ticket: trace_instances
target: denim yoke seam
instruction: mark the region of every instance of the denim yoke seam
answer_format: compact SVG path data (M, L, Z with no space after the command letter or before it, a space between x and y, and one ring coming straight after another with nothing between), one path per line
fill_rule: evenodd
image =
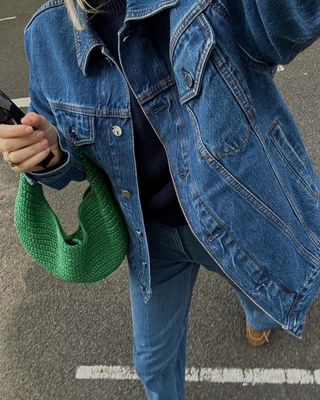
M159 95L173 85L175 85L175 80L173 76L168 74L165 78L160 81L149 90L147 92L138 95L138 99L141 104L139 105L141 105L152 99L156 96Z
M78 104L74 104L68 103L69 104L62 103L58 103L50 99L47 99L51 108L63 111L74 113L80 113L85 116L91 117L104 118L109 118L113 117L118 118L128 118L131 116L129 110L127 109L116 108L112 108L106 109L106 108L98 110L87 107L82 107L84 106L79 107Z

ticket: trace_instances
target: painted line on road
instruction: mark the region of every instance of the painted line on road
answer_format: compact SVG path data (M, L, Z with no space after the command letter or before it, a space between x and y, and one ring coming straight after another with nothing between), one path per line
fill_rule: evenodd
M12 101L19 107L25 107L25 108L29 107L30 101L30 97L26 97L28 98L24 98L12 99Z
M16 16L12 16L12 17L1 18L0 21L1 22L2 21L16 19Z
M264 368L245 369L233 368L197 368L194 367L186 369L186 382L231 383L235 383L244 385L269 384L285 384L320 385L320 369L316 370L296 369L278 369L272 368L268 369ZM96 379L119 380L137 380L139 379L132 367L126 366L113 366L97 365L95 366L79 366L76 371L76 379Z

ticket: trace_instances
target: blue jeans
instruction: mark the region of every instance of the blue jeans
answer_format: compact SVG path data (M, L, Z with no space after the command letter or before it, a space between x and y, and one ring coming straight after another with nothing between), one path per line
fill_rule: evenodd
M188 315L193 289L200 265L204 266L207 270L219 273L234 286L195 237L188 225L173 227L149 219L145 221L150 254L151 268L152 297L145 305L135 275L130 273L130 290L133 327L133 357L135 369L144 386L148 400L180 400L185 398L184 392L185 384L185 357ZM256 330L279 327L278 323L266 314L259 308L239 289L234 287L245 313L247 323Z

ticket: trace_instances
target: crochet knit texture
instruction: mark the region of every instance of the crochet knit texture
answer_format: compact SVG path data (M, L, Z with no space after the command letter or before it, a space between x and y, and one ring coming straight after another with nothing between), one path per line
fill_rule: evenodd
M44 196L43 189L41 184L30 185L23 174L20 174L18 190L15 201L14 222L19 240L26 251L32 259L45 268L58 279L69 282L87 283L99 281L109 275L121 265L127 251L129 239L125 223L121 211L114 198L105 175L90 159L77 149L89 186L84 193L77 213L79 225L77 231L69 236L65 233L57 217Z

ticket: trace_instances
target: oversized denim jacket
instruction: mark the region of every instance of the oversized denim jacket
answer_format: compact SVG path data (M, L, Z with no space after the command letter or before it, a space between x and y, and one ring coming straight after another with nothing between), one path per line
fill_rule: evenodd
M289 333L301 339L307 309L318 293L320 284L320 180L314 169L298 129L273 80L277 64L286 64L320 36L320 2L316 0L128 0L125 21L118 34L118 48L123 74L106 46L92 30L76 31L69 20L63 0L49 0L34 14L25 29L25 49L30 68L30 110L44 115L57 130L61 148L68 153L67 162L50 172L25 174L30 184L38 183L60 190L72 180L81 181L86 178L73 147L78 145L105 172L127 224L130 237L130 247L127 255L131 274L137 274L142 295L146 303L151 295L148 245L139 197L129 94L129 86L164 146L178 199L192 232L232 281ZM170 13L170 42L161 55L150 43L143 20L166 10ZM82 23L87 19L84 12L78 8Z

